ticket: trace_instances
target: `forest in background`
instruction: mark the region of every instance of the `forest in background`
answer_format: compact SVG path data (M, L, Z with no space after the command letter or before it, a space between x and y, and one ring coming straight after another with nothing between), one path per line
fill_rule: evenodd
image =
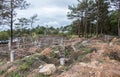
M24 0L1 0L0 3L0 24L1 26L5 25L9 25L10 29L11 30L5 30L0 32L0 40L7 39L10 37L30 36L43 35L63 35L67 36L72 35L77 35L80 37L86 37L86 38L94 36L99 37L103 35L109 35L120 36L120 1L118 0L78 0L78 4L76 5L72 5L68 6L69 11L70 10L67 14L68 19L73 20L73 22L69 25L63 26L59 28L50 27L48 27L53 25L46 25L48 26L41 25L37 25L37 27L34 27L36 21L39 21L39 19L37 15L36 14L32 16L29 18L18 18L16 23L15 24L14 17L15 17L17 13L16 13L15 9L27 9L31 5ZM15 27L13 30L13 26Z

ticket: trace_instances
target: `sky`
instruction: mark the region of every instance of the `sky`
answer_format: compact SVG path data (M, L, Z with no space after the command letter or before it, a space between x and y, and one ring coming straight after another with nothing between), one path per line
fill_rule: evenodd
M24 10L17 10L17 17L19 18L24 17L28 18L36 14L38 15L38 17L39 21L35 21L37 22L33 25L35 26L39 24L41 26L47 26L45 25L56 27L64 26L69 25L72 21L73 20L69 20L67 17L67 12L69 11L68 6L71 5L75 5L77 4L77 0L26 0L27 2L31 4L29 8Z

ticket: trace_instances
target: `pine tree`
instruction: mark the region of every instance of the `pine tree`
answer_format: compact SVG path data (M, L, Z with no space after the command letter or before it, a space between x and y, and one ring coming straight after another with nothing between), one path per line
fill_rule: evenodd
M120 0L111 0L112 3L113 1L114 6L117 8L118 12L119 15L117 16L119 17L118 20L118 35L120 38Z

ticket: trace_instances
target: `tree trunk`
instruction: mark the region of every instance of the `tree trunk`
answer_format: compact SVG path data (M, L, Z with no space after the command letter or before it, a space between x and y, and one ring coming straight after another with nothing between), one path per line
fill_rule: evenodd
M92 24L90 22L90 37L92 37Z
M103 34L103 27L101 26L100 30L101 28L101 37Z
M96 30L96 35L98 38L98 17L97 19Z
M84 37L84 29L83 18L83 13L82 11L81 23L82 29L81 27L82 31L82 37Z
M79 25L80 20L79 19L77 23L78 29L78 36L80 39L80 23Z
M12 48L13 36L13 4L14 0L11 0L11 18L10 27L11 31L10 29L10 33L11 39L10 37L11 46Z
M87 38L87 24L88 26L87 21L88 23L87 14L87 9L86 11L84 21L84 29L85 27L84 32L85 38Z
M84 35L86 39L87 27L86 23L86 19L85 17L84 28Z
M11 35L10 42L10 61L13 62L14 58L13 54L14 56L14 52L12 50L13 46L12 48L13 38L13 4L14 0L11 0L10 5L11 3L11 12L10 16L11 14L10 21L10 37Z
M96 31L96 35L98 38L99 30L99 14L100 6L100 2L99 1L101 0L97 0L96 3L97 1L97 18Z
M3 23L3 15L2 17L3 13L3 5L4 1L2 0L1 3L2 3L1 6L2 4L1 11L2 11L1 16L1 21L0 19L1 23L0 25L4 24Z

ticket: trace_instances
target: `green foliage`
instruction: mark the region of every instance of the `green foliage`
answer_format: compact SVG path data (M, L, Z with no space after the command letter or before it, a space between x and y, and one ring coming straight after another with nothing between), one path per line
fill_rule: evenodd
M5 73L5 70L0 70L0 75L1 75Z
M69 12L68 12L67 16L69 17L67 18L74 19L75 19L71 25L72 29L72 31L71 29L72 33L77 34L80 36L82 33L82 36L88 37L90 34L90 37L94 35L92 34L98 34L96 35L104 34L117 35L118 33L117 24L118 26L118 17L119 17L117 13L117 11L115 8L111 13L111 9L114 9L108 6L113 6L109 4L111 3L111 2L107 0L78 0L78 4L75 6L70 6L67 8L71 11ZM115 3L119 3L118 0L113 0L113 4L115 1Z
M23 77L17 72L12 72L10 73L5 77Z
M110 26L107 26L103 29L105 29L105 33L113 35L117 35L118 30L117 32L118 25L117 27L118 21L118 12L116 11L111 11L111 13L109 17L109 21L108 25Z
M45 62L43 61L46 61L46 57L42 56L44 55L37 54L33 54L35 55L32 55L28 57L26 57L22 59L15 62L16 66L17 64L18 66L19 71L26 71L30 69L39 67L40 65L38 64L44 64Z
M82 53L80 54L79 55L77 58L78 61L82 61L87 62L91 60L85 57L85 55L86 55L93 52L93 50L89 48L85 47L79 49L81 50L80 51L78 51ZM83 52L83 51L84 51L85 52ZM82 51L82 52L81 52L81 51Z
M34 77L49 77L42 74L39 74Z
M53 52L49 55L53 58L59 58L59 54L54 52Z
M69 55L70 55L66 49L64 52L65 57Z
M69 6L68 9L70 10L67 15L69 19L76 19L69 25L63 26L59 28L49 27L49 24L47 27L38 25L36 28L33 28L33 25L37 20L38 22L37 16L36 14L29 18L30 19L23 18L17 19L19 20L16 27L16 30L14 30L14 36L28 36L32 34L33 35L58 35L63 36L74 35L78 35L83 36L90 37L97 32L99 33L99 35L103 33L104 34L117 35L118 33L118 16L119 18L118 14L117 9L115 9L112 11L111 12L111 7L108 7L113 5L110 5L110 1L106 0L78 0L78 4L75 6ZM29 4L27 4L25 0L20 0L19 2L15 1L13 10L22 6L29 6ZM3 39L8 39L8 34L7 34L3 32L1 33L0 34L0 40ZM6 11L3 16L4 17L9 17L10 11L6 9L3 9ZM119 0L111 0L114 4L117 3L119 3ZM26 29L28 24L32 27L32 29ZM10 8L9 5L6 5L6 7ZM2 6L1 4L0 6ZM98 24L98 28L97 27ZM96 30L98 29L98 31ZM14 17L14 14L13 15Z
M23 70L24 71L29 69L29 65L27 63L23 63L23 64L18 66L18 70L21 70L19 71Z
M77 59L79 61L83 59L84 57L84 55L79 55Z
M3 64L7 63L6 59L5 61L0 62L0 66L5 65Z
M87 54L89 53L93 53L92 52L90 48L86 48L84 49L83 49Z
M39 24L38 27L37 26L35 30L37 34L44 34L44 33L46 29L44 26L39 27Z
M4 31L0 32L0 40L8 40L9 36L7 31Z

